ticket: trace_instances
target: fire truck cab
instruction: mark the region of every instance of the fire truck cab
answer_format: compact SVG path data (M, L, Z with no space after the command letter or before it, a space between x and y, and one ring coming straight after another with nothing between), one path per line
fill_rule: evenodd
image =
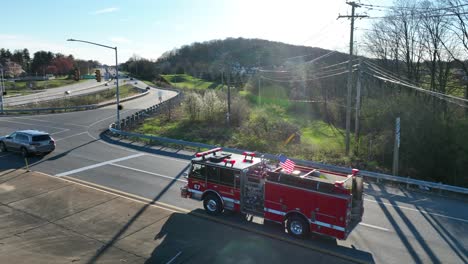
M266 160L256 157L254 152L244 152L243 155L223 152L220 147L203 152L197 153L191 162L187 185L181 188L181 197L202 201L207 214L218 215L224 210L230 210L256 216L262 217L267 220L279 223L286 227L287 232L296 237L305 237L311 232L329 236L339 239L345 239L361 220L364 211L362 195L363 189L363 182L356 169L350 175L308 167L296 165L291 173L287 173L278 163L270 163Z

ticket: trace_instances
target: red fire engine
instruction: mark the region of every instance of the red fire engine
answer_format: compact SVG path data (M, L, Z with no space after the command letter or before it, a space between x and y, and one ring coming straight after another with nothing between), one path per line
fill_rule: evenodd
M298 237L305 237L311 232L329 236L339 239L346 239L355 226L360 222L364 211L363 206L362 194L363 186L362 177L358 176L358 170L354 169L351 175L296 165L290 174L277 164L272 164L250 152L246 152L242 155L222 152L221 147L207 151L198 153L192 160L188 178L188 184L181 189L181 197L202 200L207 213L213 215L219 214L224 210L230 210L261 217L267 220L283 224L289 234Z

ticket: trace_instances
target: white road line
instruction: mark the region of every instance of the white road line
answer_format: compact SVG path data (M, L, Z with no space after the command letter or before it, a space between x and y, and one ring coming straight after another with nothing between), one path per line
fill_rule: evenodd
M2 155L0 155L0 158L3 157L10 155L9 152L8 154Z
M76 136L88 133L86 130L85 132L83 132L75 134L62 138L55 140L56 142L59 141L70 138Z
M53 128L63 130L67 128L59 127L55 127L47 125L42 125L29 123L19 122L8 120L0 120L1 123L1 121L6 122L21 124L31 126L31 125L35 126L44 127Z
M71 129L64 129L64 130L52 133L49 135L53 135L65 132L69 131Z
M48 123L52 123L53 124L57 122L55 122L49 121L37 119L34 119L22 117L12 117L15 119L19 119L35 121L40 122ZM62 123L65 125L77 126L80 127L86 128L89 126L76 124L70 123Z
M140 153L138 154L136 154L121 158L107 161L84 167L69 171L57 174L55 175L58 176L64 176L80 172L87 170L92 169L103 166L111 164L114 162L118 162L138 157L145 155L146 154Z
M123 165L112 163L114 164L110 164L110 165L119 167L124 168L126 169L135 171L140 172L147 174L154 175L160 177L169 179L173 180L176 178L168 176L155 173L142 170L130 167L128 167ZM176 179L177 181L186 183L187 181L179 179Z
M442 217L454 220L463 222L468 223L468 220L466 219L465 219L454 217L449 216L436 213L429 212L424 210L416 209L408 207L395 205L389 203L372 200L368 199L364 199L364 200L375 203L382 204L393 207L396 207L407 210L412 211L418 212L431 215Z
M174 256L171 260L168 260L170 261L165 264L170 264L183 252L181 251L179 252L178 253L178 254Z
M390 231L389 229L377 226L364 223L362 223L362 222L358 224L368 227L377 229L385 231Z

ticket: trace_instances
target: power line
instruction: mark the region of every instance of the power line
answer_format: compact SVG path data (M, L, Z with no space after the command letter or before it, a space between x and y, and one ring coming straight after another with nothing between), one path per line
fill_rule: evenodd
M445 17L450 16L467 15L468 13L468 12L462 12L460 13L451 13L435 15L428 15L430 16L422 15L412 16L409 18L414 19L428 18ZM367 19L376 19L395 18L400 18L404 15L391 15L393 16L388 16L372 17L368 16Z
M334 51L332 51L328 53L318 57L310 61L304 62L305 63L310 64L322 59L328 57L337 52L335 49Z
M422 88L415 85L407 82L394 76L390 73L386 74L381 71L376 71L374 68L374 73L364 71L364 73L375 78L388 82L404 86L418 91L424 93L434 96L438 98L458 105L464 107L468 107L468 105L462 104L460 102L468 103L468 99L466 99L443 93L433 91ZM369 62L365 61L366 65Z
M285 80L281 80L270 78L263 76L260 77L263 79L264 79L272 81L285 83L296 82L300 82L311 81L320 79L327 78L344 74L349 72L346 70L338 73L318 77L309 79L297 79Z
M393 73L388 71L382 67L379 66L366 60L362 61L368 66L372 68L377 72L379 72L383 75L389 77L397 79L402 78L402 77L395 76ZM407 80L402 80L404 81L408 84L411 85L415 85L411 83L411 80L405 79Z
M406 9L413 10L422 10L426 12L431 12L435 11L448 10L466 6L468 6L468 4L462 4L455 6L449 6L438 8L434 8L414 7L409 7L389 6L375 5L369 4L365 4L361 3L360 5L364 7L379 8L383 8L391 10L402 10Z
M401 82L389 79L379 76L374 75L367 73L365 74L367 74L381 80L392 83L401 85L424 93L432 95L438 98L446 101L452 103L456 104L462 107L468 108L468 105L462 104L457 102L463 102L468 103L468 99L466 99L449 95L432 91L418 87L410 85L407 85Z

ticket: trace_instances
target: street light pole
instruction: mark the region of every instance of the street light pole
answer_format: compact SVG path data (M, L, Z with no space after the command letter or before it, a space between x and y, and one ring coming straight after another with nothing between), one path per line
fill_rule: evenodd
M119 107L120 105L119 86L119 82L118 75L119 77L118 70L118 56L117 47L113 47L101 44L83 40L73 39L69 39L66 41L70 41L81 42L89 44L103 47L116 50L115 51L115 56L116 66L115 64L116 70L116 102L117 106L116 125L117 129L120 129L120 111Z
M3 68L0 68L1 74L0 84L1 88L0 93L0 112L3 113L4 108L3 103L4 105L4 97L3 97L5 90L3 71Z

